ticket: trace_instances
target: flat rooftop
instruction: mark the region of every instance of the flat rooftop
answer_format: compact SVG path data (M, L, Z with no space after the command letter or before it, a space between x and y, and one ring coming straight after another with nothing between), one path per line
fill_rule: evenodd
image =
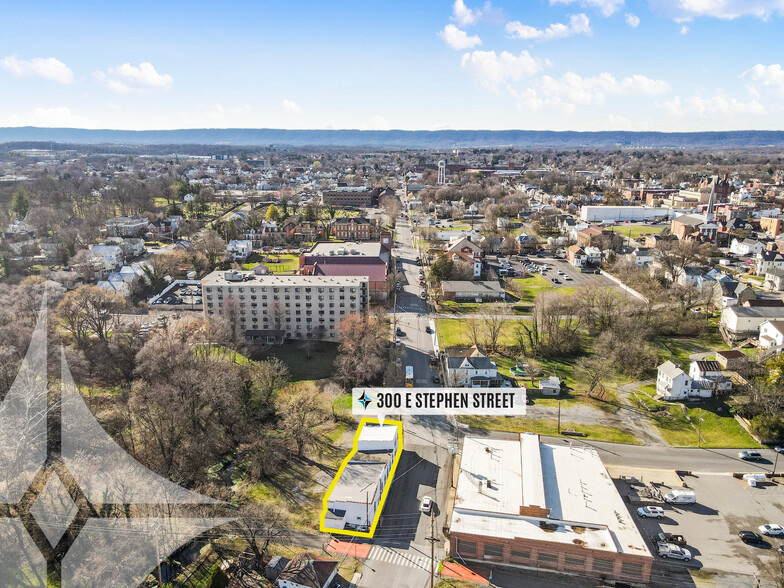
M578 545L602 551L652 556L605 467L593 449L540 443L537 435L521 434L519 440L505 440L470 437L465 438L450 531L510 539L521 538Z
M380 441L393 443L395 441L398 434L399 427L396 425L377 426L365 424L362 428L357 442L368 441Z
M227 279L226 274L232 275L232 271L215 271L202 278L202 286L219 285L232 285L283 286L358 286L368 281L366 276L338 276L276 275L257 275L250 271L239 271L233 272L237 279Z
M383 451L379 452L357 452L341 473L338 481L329 496L329 500L339 502L372 503L381 476L389 460L393 457L391 452Z
M377 257L381 256L382 247L380 242L324 242L316 243L311 250L304 252L305 257L321 256L348 257L354 256Z

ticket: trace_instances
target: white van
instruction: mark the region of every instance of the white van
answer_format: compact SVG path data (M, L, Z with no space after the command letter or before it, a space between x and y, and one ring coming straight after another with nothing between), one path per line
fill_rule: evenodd
M663 496L665 502L673 504L696 504L696 493L692 490L674 490Z

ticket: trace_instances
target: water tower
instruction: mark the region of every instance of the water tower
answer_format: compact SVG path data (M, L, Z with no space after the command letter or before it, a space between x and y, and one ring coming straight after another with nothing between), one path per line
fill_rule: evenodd
M445 177L446 171L446 164L445 160L440 160L438 163L438 171L437 184L442 185L446 183Z

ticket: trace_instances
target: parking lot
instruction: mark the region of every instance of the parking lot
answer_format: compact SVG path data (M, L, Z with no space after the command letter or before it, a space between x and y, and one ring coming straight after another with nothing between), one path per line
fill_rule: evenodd
M538 273L543 277L554 287L579 287L593 284L602 287L616 288L615 284L602 275L593 273L585 273L574 267L568 261L550 256L540 258L535 255L523 256L514 255L509 258L510 264L516 275L521 275L525 271L531 273ZM497 263L490 263L497 270L501 266ZM531 272L532 267L535 271Z
M151 300L151 304L161 308L171 307L201 309L202 307L202 293L200 281L177 281L168 287L159 295Z
M779 554L777 550L784 540L767 536L763 545L744 544L737 535L740 530L758 532L758 526L768 523L784 524L784 483L769 481L755 488L748 486L746 481L735 479L730 474L704 473L685 477L684 482L697 493L697 503L693 505L664 505L665 515L662 519L637 517L635 504L629 506L643 536L648 538L660 532L684 535L693 559L688 563L672 560L663 560L656 566L663 571L680 569L685 572L687 567L729 574L738 574L745 577L737 577L725 585L756 586L755 575L767 579L762 585L774 585L770 580L778 574ZM655 553L656 547L651 543L651 549Z

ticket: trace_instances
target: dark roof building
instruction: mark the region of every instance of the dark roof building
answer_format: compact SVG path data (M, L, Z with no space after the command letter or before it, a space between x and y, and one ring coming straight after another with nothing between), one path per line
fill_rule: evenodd
M326 559L304 552L295 556L286 566L277 579L278 586L282 588L328 588L337 572L338 561Z

